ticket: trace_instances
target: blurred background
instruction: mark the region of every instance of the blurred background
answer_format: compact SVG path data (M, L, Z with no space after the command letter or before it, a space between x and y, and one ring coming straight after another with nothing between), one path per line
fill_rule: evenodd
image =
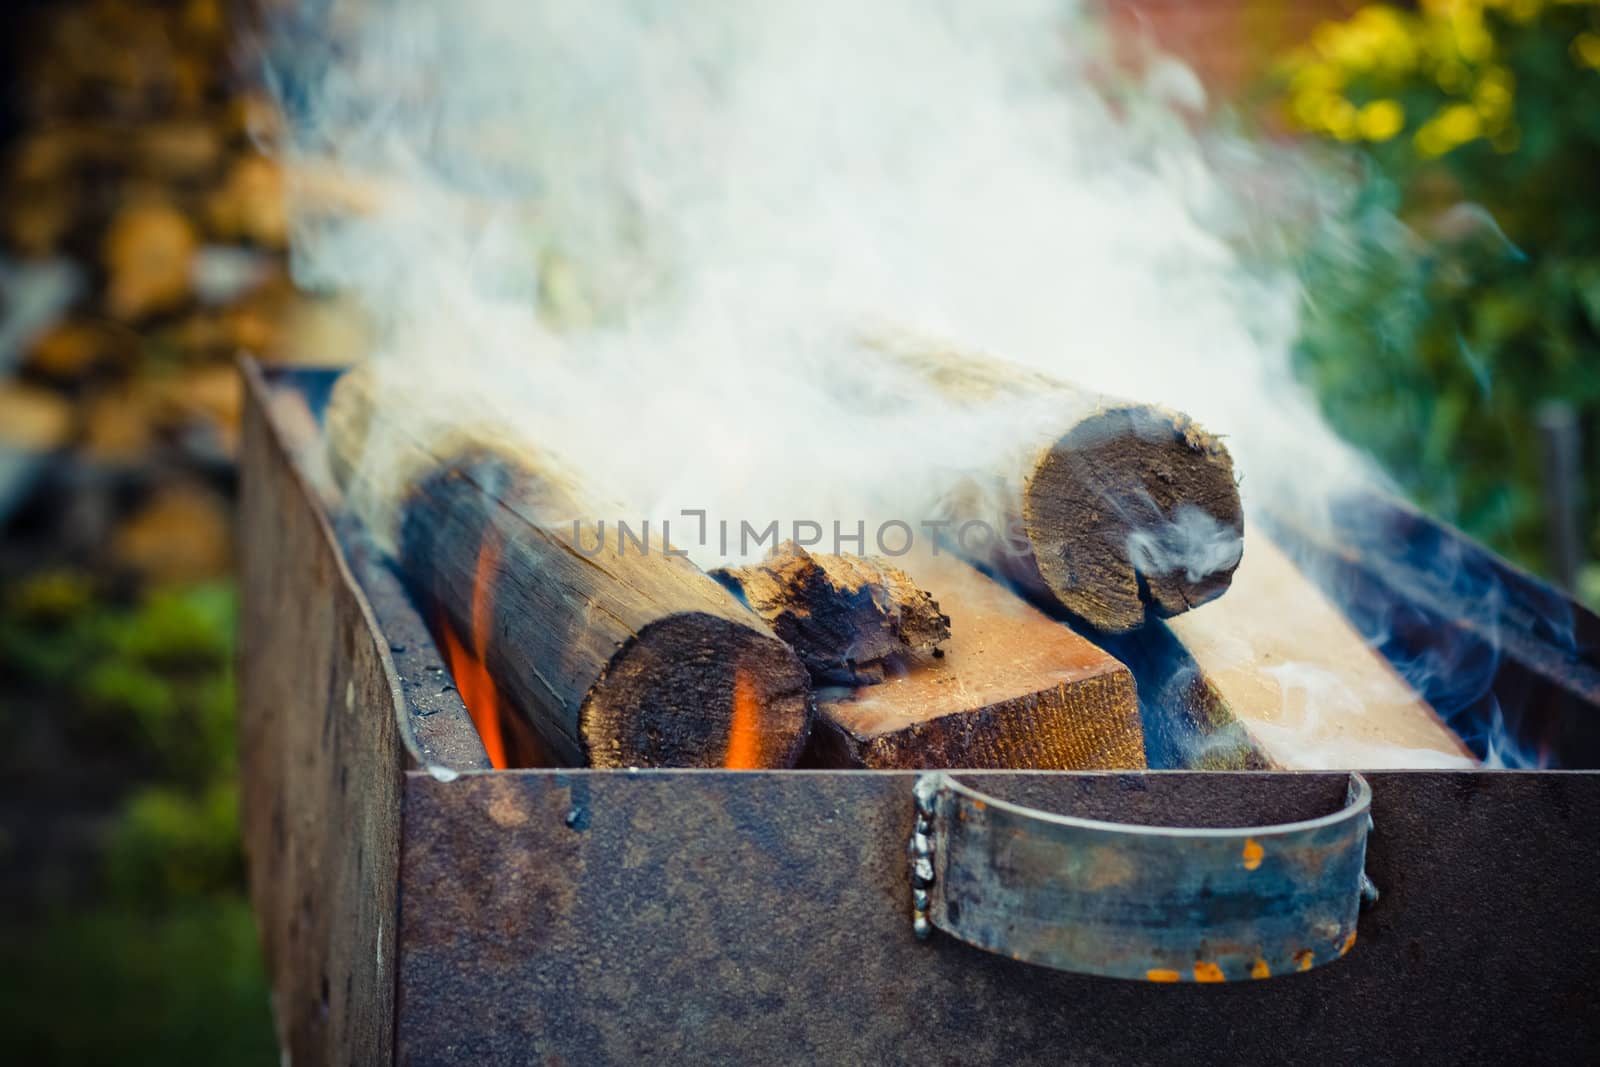
M275 112L253 73L263 4L236 0L13 0L6 6L0 113L0 902L0 1024L27 1061L275 1061L268 1000L242 878L234 775L232 509L239 398L233 362L242 351L273 361L342 362L359 349L357 328L335 295L297 290L288 271L285 178L269 154ZM1296 368L1338 430L1377 457L1400 491L1522 565L1600 607L1600 418L1600 3L1593 0L1441 0L1389 6L1330 0L1102 0L1129 64L1156 48L1186 60L1207 90L1193 121L1226 127L1347 177L1354 197L1338 218L1273 250L1298 262L1305 296Z

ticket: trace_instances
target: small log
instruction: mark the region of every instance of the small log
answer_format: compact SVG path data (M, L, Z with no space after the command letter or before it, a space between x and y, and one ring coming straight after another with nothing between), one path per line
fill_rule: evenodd
M962 562L947 556L905 559L907 573L936 597L949 618L950 635L940 654L912 653L900 658L900 669L877 686L819 691L816 736L810 760L823 766L889 769L938 768L1138 769L1146 766L1140 715L1132 675L1120 662Z
M33 340L24 354L22 366L32 374L65 384L75 383L102 369L127 367L136 363L140 337L132 331L103 320L75 318L57 322Z
M953 492L947 506L958 522L975 517L988 519L1000 537L977 547L954 539L953 547L979 564L1001 572L1035 598L1060 606L1101 632L1121 633L1142 625L1151 617L1172 617L1220 596L1228 587L1242 549L1243 515L1231 458L1223 444L1187 416L1163 408L1105 397L1028 369L990 358L891 341L876 346L893 365L964 408L1003 410L1019 438L993 471Z
M0 445L33 453L47 453L65 446L71 440L74 427L73 409L69 401L53 390L14 381L0 380Z
M349 501L394 556L424 615L452 629L486 667L506 700L529 720L552 756L565 763L598 766L789 766L798 756L808 729L809 681L798 659L754 614L687 560L653 544L647 552L614 538L597 547L596 510L579 478L550 455L507 435L430 430L425 389L379 395L369 367L346 372L335 387L325 419L330 464Z
M1246 742L1250 754L1241 765L1299 769L1470 766L1475 762L1463 742L1361 637L1313 583L1269 539L1254 537L1234 578L1231 595L1166 623L1190 659L1193 668L1176 679L1174 702L1187 704L1204 734L1228 738L1226 745L1202 740L1182 762L1216 766L1218 756Z
M187 217L171 206L157 203L131 205L122 209L112 223L104 239L103 258L108 278L105 299L106 310L115 318L127 322L176 309L190 298L192 291L192 267L198 248L198 235Z
M949 618L941 613L937 601L916 585L904 571L877 557L809 553L792 542L785 542L767 560L754 565L714 570L711 576L740 596L799 656L815 680L851 684L882 680L881 661L894 654L932 651L950 635Z
M70 442L74 433L74 414L70 402L54 391L0 378L0 526L4 526L14 511L23 505L49 465L51 456Z
M215 579L231 573L233 563L231 518L226 501L219 494L196 482L180 482L159 488L138 510L120 523L112 538L111 553L117 564L154 583L182 583Z
M282 248L287 244L289 224L283 173L274 161L258 156L245 155L233 162L222 185L208 201L207 216L211 230L218 238L228 241L244 241L270 248Z

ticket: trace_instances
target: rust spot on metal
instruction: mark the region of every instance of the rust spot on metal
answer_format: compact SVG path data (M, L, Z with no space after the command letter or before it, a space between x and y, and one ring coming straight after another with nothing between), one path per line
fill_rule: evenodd
M1254 871L1260 867L1264 857L1264 848L1252 838L1246 838L1242 849L1242 864L1247 871Z
M1338 954L1342 958L1353 946L1357 937L1357 930L1351 929L1341 944Z
M1253 979L1263 979L1271 977L1271 969L1265 959L1258 958L1252 966L1250 974Z
M526 824L529 820L528 812L518 803L518 793L508 785L494 788L492 797L487 806L487 812L493 821L503 827L516 827Z
M1313 965L1314 959L1314 951L1308 948L1296 952L1292 958L1300 971L1309 971Z
M1151 982L1172 983L1181 981L1182 977L1178 971L1167 969L1151 969L1146 972L1146 979Z
M1214 983L1227 981L1220 967L1214 962L1197 961L1194 966L1194 980L1198 983Z

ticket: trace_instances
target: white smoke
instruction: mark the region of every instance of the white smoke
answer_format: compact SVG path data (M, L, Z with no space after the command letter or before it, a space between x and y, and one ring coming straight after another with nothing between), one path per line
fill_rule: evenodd
M670 518L682 544L686 507L739 523L907 520L932 516L940 489L1045 422L1043 409L976 412L951 407L862 362L861 336L888 327L1008 358L1100 391L1183 410L1229 442L1246 502L1316 516L1333 491L1377 479L1369 465L1334 438L1289 370L1301 293L1279 241L1318 207L1322 179L1256 158L1256 148L1195 133L1196 83L1180 65L1157 61L1134 80L1107 67L1104 33L1076 4L1015 0L968 4L899 0L559 4L516 0L398 0L342 6L292 26L273 68L290 118L284 152L297 176L335 174L373 190L360 214L299 209L294 262L301 279L357 295L373 322L374 358L400 390L461 397L459 413L530 428L636 517ZM685 545L703 566L723 562L717 538ZM1182 542L1216 540L1190 525ZM1173 550L1154 534L1145 554Z
M1234 226L1247 205L1221 181L1169 96L1192 97L1193 85L1162 65L1145 89L1108 104L1099 29L1070 5L1028 0L972 5L889 2L544 4L509 0L397 0L346 26L334 62L297 81L289 152L302 169L333 169L408 189L355 221L303 212L295 262L303 277L361 295L378 328L379 356L412 390L429 378L477 394L475 405L536 429L636 512L672 516L685 506L751 520L899 515L915 523L951 470L980 467L991 444L1016 438L1016 410L988 427L928 402L878 419L847 418L836 384L862 374L856 337L884 323L1035 366L1095 389L1180 408L1229 438L1249 493L1299 481L1275 477L1309 454L1319 468L1350 464L1287 373L1298 296L1292 276L1247 269L1216 221Z

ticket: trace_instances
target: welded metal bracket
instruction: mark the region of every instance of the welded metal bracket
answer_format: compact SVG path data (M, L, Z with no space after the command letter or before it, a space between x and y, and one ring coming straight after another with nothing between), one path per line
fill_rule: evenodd
M1342 957L1354 945L1359 907L1378 896L1364 869L1366 839L1371 826L1371 788L1360 774L1350 774L1345 806L1329 815L1294 823L1236 828L1180 828L1116 823L1057 814L1002 801L961 784L945 771L922 774L914 785L915 821L909 847L913 931L924 939L936 928L962 941L1020 961L1079 973L1162 982L1258 979L1308 970Z

